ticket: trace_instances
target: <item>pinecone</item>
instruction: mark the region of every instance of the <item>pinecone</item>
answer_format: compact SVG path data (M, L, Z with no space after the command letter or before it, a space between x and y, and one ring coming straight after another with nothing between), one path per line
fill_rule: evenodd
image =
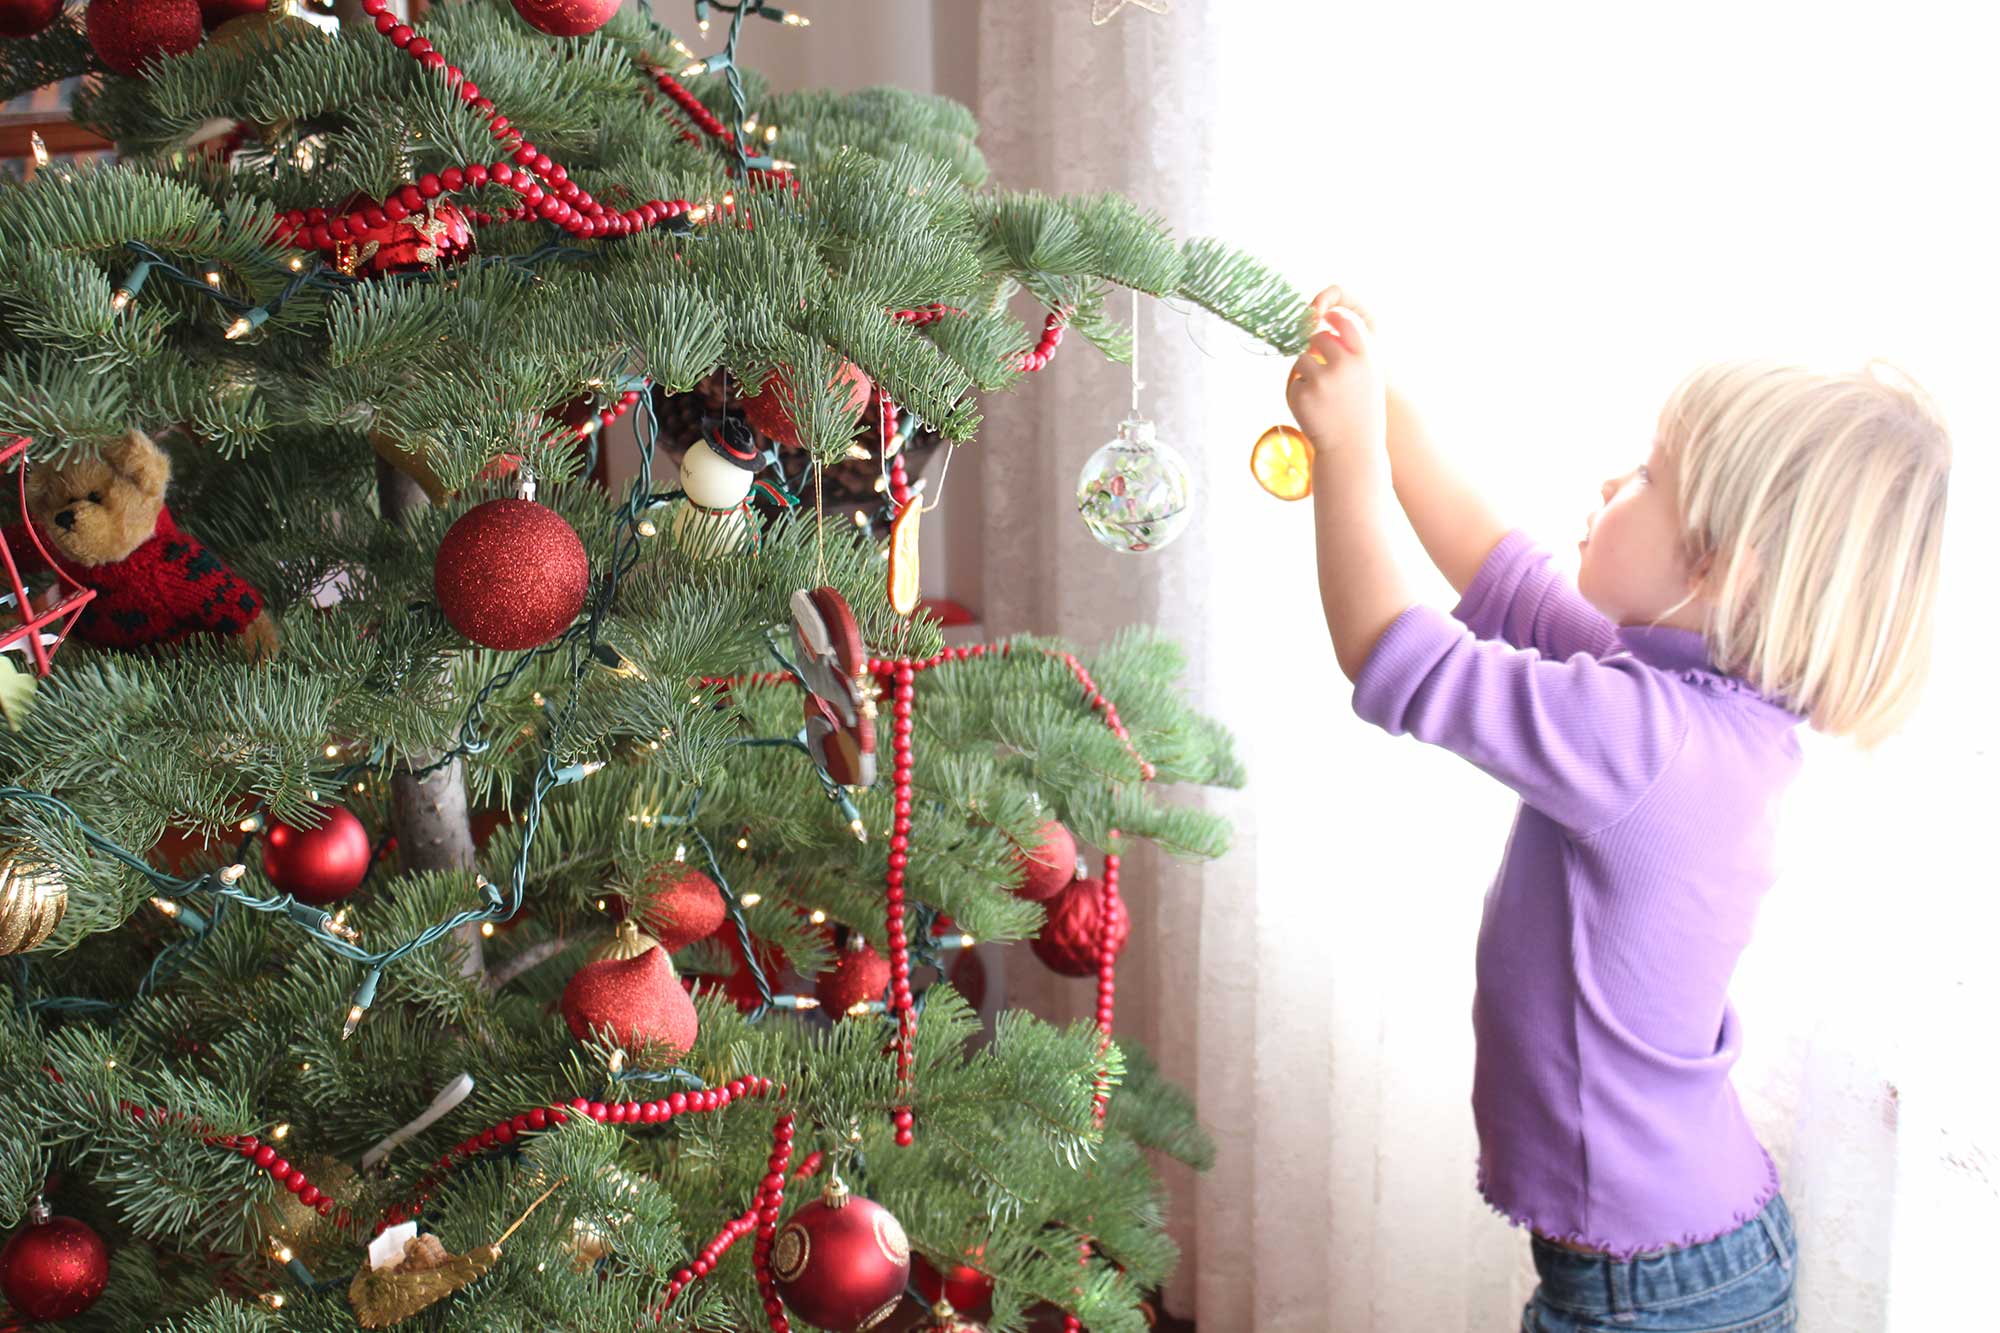
M437 1236L432 1233L421 1233L405 1241L403 1266L406 1271L421 1272L436 1268L448 1261L451 1256Z

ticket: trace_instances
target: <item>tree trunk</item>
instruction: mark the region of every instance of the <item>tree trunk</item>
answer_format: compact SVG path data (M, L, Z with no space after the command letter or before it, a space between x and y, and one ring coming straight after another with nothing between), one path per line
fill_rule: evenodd
M456 760L421 780L405 771L391 778L393 820L402 866L407 872L469 870L477 863L462 761ZM377 459L378 493L384 518L403 527L407 515L429 504L427 497L414 480L382 460ZM465 951L464 975L475 976L484 974L482 939L476 924L460 928L457 936ZM418 755L412 762L419 768L431 761Z

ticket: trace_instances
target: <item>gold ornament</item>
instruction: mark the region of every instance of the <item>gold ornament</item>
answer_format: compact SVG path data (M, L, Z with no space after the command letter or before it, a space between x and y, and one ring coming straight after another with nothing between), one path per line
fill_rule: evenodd
M477 1247L460 1256L451 1256L433 1234L415 1235L406 1242L402 1259L392 1267L377 1269L365 1262L351 1284L347 1295L363 1328L378 1329L400 1322L475 1281L498 1263L504 1242L568 1177L550 1185L494 1243Z
M641 931L634 920L629 917L619 923L612 936L592 949L588 956L589 961L622 961L640 957L659 944L657 940Z
M260 1208L260 1220L269 1233L295 1249L303 1249L316 1241L315 1232L326 1220L314 1207L303 1204L296 1193L280 1188L275 1197ZM324 1195L335 1200L337 1207L352 1202L357 1173L345 1163L329 1156L318 1156L297 1162L299 1169Z
M0 956L22 953L35 948L47 940L65 914L69 890L51 868L20 849L0 852Z
M586 1271L611 1252L610 1238L586 1218L574 1218L572 1236L569 1246L572 1257L572 1267L579 1273Z
M441 504L453 495L430 465L423 450L412 450L380 428L369 430L368 439L377 455L416 482L433 504ZM348 255L337 257L337 265L351 277L364 256L356 258L352 267L347 262Z

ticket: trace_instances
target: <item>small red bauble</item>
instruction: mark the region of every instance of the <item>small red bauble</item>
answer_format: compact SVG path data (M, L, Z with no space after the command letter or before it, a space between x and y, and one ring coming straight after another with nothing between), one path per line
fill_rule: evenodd
M919 1254L912 1257L912 1282L927 1300L933 1302L943 1300L959 1311L983 1312L992 1299L994 1285L992 1279L969 1264L960 1264L943 1275ZM983 1253L983 1248L973 1252L971 1258Z
M560 37L575 37L591 33L604 26L618 10L621 0L513 0L515 10L522 19L538 30Z
M57 1320L81 1314L95 1304L108 1282L108 1249L101 1237L86 1224L73 1218L59 1216L28 1224L13 1235L0 1253L0 1291L17 1314L32 1320Z
M781 367L766 383L761 393L742 397L740 404L745 418L758 430L782 446L797 448L800 444L791 408L793 395L786 368ZM872 380L851 362L843 362L829 383L830 388L844 382L848 385L850 411L858 412L866 407L873 389Z
M610 957L584 964L570 979L561 995L560 1010L573 1035L580 1041L609 1030L614 1040L627 1048L656 1043L682 1054L691 1049L698 1034L698 1017L692 1001L681 985L666 950L651 944L633 957Z
M891 979L891 965L882 955L857 937L852 937L849 949L840 955L833 969L819 976L815 985L815 995L823 1009L836 1021L848 1015L850 1010L869 1001L882 999Z
M190 52L202 41L202 12L196 0L90 0L85 13L85 31L91 46L105 65L114 71L129 76L139 76L148 64L162 57Z
M197 0L204 27L212 30L229 19L267 12L269 7L265 0Z
M714 934L726 919L726 908L719 888L709 876L687 863L669 861L651 870L638 890L641 899L637 914L645 929L670 953Z
M855 1333L882 1325L896 1310L911 1268L907 1236L894 1216L875 1202L852 1194L837 1182L818 1200L801 1207L777 1234L771 1249L771 1268L782 1303L800 1319L834 1333Z
M48 28L62 12L64 0L0 0L0 37L15 38L34 35Z
M472 641L493 649L520 650L545 644L575 620L588 591L589 565L582 541L567 521L550 509L526 499L496 499L473 508L455 522L439 546L434 568L434 587L441 611L454 629Z
M1014 892L1023 898L1042 902L1058 894L1076 878L1077 849L1073 836L1062 823L1052 819L1045 822L1039 831L1039 841L1033 846L1016 848L1014 858L1024 877Z
M307 904L322 905L342 899L356 890L366 877L371 856L368 833L358 818L346 808L333 808L318 828L298 828L273 818L264 835L263 870L274 886Z
M1038 935L1031 942L1032 951L1050 969L1062 975L1077 977L1096 976L1099 964L1103 883L1095 877L1077 880L1046 904L1046 919ZM1114 957L1121 949L1129 933L1130 920L1121 897L1114 899L1111 934Z

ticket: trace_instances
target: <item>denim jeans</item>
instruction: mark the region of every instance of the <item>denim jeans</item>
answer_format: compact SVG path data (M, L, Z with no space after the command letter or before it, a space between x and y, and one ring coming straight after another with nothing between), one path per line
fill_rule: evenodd
M1734 1231L1704 1244L1642 1255L1626 1261L1568 1251L1535 1238L1531 1249L1541 1282L1523 1316L1521 1333L1792 1333L1797 1319L1793 1293L1797 1255L1792 1220L1781 1196L1775 1196L1761 1214Z

